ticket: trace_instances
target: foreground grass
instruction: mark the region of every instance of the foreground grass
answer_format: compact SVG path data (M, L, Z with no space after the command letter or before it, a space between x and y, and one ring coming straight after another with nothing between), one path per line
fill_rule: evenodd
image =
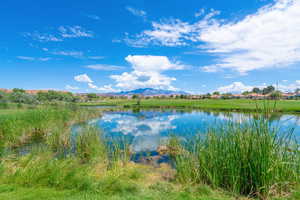
M257 107L263 109L266 105L266 101L262 100L257 100L234 99L226 100L216 99L218 100L212 99L197 100L177 99L143 99L138 107L145 108L182 108L205 109L225 111L247 111L251 112L257 111ZM300 101L294 100L280 100L278 101L268 101L267 104L268 107L272 108L276 107L276 111L279 112L300 113ZM133 107L137 107L137 100L117 99L113 99L111 100L104 100L99 102L89 103L82 103L79 105L88 106L98 105L101 106L112 106Z
M279 133L278 130L270 128L266 118L259 118L244 125L233 123L209 129L207 134L195 140L191 144L179 142L177 138L170 140L168 153L173 158L175 169L166 164L162 164L158 167L133 163L130 159L131 154L127 145L107 144L101 136L101 131L94 127L84 126L75 133L71 132L70 125L75 123L85 121L91 117L100 115L89 110L82 110L76 107L51 107L29 110L18 113L12 113L0 116L0 132L2 152L0 156L0 199L12 199L17 200L34 199L156 199L188 199L219 200L248 199L252 198L281 200L286 199L294 200L300 197L299 183L300 159L299 146L294 142L292 132ZM24 153L21 148L25 146L31 146L30 150Z
M29 188L12 185L0 185L0 199L11 200L107 200L139 200L143 199L152 200L196 200L234 200L235 198L210 189L205 186L198 187L187 189L182 189L176 192L170 185L166 183L160 183L133 193L121 193L117 192L114 194L110 195L103 193L81 192L76 191L72 190L57 190L49 188L43 188L39 187L35 188Z
M215 188L222 188L233 193L265 199L284 194L289 193L294 186L300 183L300 158L299 143L293 138L293 131L280 132L278 127L270 127L268 120L263 117L242 124L230 123L211 128L205 136L201 136L196 140L188 144L180 143L176 138L170 141L170 149L172 150L177 172L177 180L183 183L197 183L208 184Z

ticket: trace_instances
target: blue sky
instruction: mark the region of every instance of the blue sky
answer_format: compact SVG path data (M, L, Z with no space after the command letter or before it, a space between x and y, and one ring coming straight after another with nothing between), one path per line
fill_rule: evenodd
M67 90L74 92L111 92L148 87L176 90L183 90L195 93L204 93L218 90L222 92L239 92L275 83L281 90L290 91L300 87L300 11L300 2L296 0L185 0L118 0L102 1L96 0L76 1L64 0L40 1L36 0L20 1L12 0L4 2L0 5L1 28L0 35L0 88L48 89Z

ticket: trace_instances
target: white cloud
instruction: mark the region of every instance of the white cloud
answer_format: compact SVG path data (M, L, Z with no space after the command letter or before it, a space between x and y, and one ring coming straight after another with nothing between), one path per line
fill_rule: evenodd
M17 56L17 58L23 60L34 61L35 59L36 58L24 56Z
M250 91L255 87L257 87L261 89L267 86L268 85L264 83L260 85L256 85L252 86L243 84L245 83L239 82L233 82L232 84L225 86L220 87L216 90L223 93L241 93L245 91ZM278 90L282 91L283 92L293 92L298 88L300 88L300 80L296 80L294 83L288 84L270 84L272 85Z
M272 85L275 87L278 87L279 90L286 92L293 92L297 89L300 88L300 80L296 80L296 81L290 84L281 84L275 85L277 84Z
M93 32L91 31L85 30L83 27L79 26L60 26L58 29L60 36L64 38L71 38L88 37L93 37Z
M146 13L147 14L145 11L136 9L132 7L128 6L127 5L126 10L127 10L132 14L139 17L146 17Z
M84 54L83 52L79 51L55 51L51 53L55 55L68 56L76 58L83 58Z
M205 48L209 52L217 55L221 55L221 61L216 66L221 69L232 69L241 73L245 73L252 70L275 67L284 67L290 64L300 61L300 38L298 37L300 33L300 1L292 0L277 0L276 4L267 6L259 10L256 14L250 15L242 20L235 23L222 24L215 24L202 31L199 38L202 41L206 42Z
M201 9L197 12L195 13L195 17L199 17L204 15L205 13L205 9L203 8Z
M104 58L103 56L89 56L88 59L96 60L100 60Z
M118 92L121 91L112 87L114 86L110 85L104 85L103 87L99 87L92 83L88 83L89 88L94 89L102 93L111 93Z
M26 37L30 37L34 40L36 40L40 42L59 42L63 41L62 39L52 34L44 34L37 32L33 32L35 33L25 33L24 36Z
M120 70L124 68L125 67L113 65L99 64L95 64L93 65L88 65L84 67L87 68L96 70L109 71Z
M160 22L152 22L152 30L146 30L132 38L125 38L125 42L130 45L136 47L144 47L151 44L158 45L168 46L172 47L177 46L184 46L189 44L189 42L199 42L199 34L201 30L217 23L217 21L211 18L221 13L212 9L210 13L206 14L203 19L194 24L187 23L177 19L164 20Z
M205 66L203 69L210 72L214 71L231 70L244 74L252 70L265 69L275 67L286 67L295 63L300 62L300 0L275 0L275 2L260 9L255 13L237 21L227 22L213 18L221 12L212 10L200 20L194 23L190 23L184 22L178 19L161 22L152 22L152 30L146 30L132 39L128 37L124 40L129 44L138 47L143 47L150 44L168 46L181 46L191 44L212 55L218 57L217 62L209 66Z
M97 89L98 88L95 84L91 83L88 83L89 88L93 89Z
M216 90L222 93L241 93L245 91L250 91L254 88L253 86L249 86L245 85L241 82L233 82L232 84L225 86L220 87Z
M125 72L120 75L113 75L110 77L116 81L116 87L128 90L140 88L147 88L147 87L159 89L164 89L175 90L177 89L172 86L171 82L177 79L162 74L163 71L172 70L176 70L183 69L185 66L177 62L171 62L167 57L163 56L139 55L134 56L130 55L125 58L126 61L130 63L133 69L133 72Z
M98 87L97 90L103 93L111 93L120 92L120 90L118 89L113 88L113 87L110 83L109 85L105 85L102 87Z
M64 38L75 38L86 37L90 38L94 37L94 33L91 31L87 30L84 28L80 26L61 26L56 29L54 34L52 30L52 33L40 33L37 31L36 31L32 33L28 33L22 34L26 37L29 37L40 42L60 42L64 41Z
M192 30L192 26L187 23L183 22L179 20L168 20L168 21L160 23L154 22L152 22L153 30L146 30L144 31L133 39L127 38L125 40L128 44L133 46L136 47L143 47L148 45L151 44L167 46L182 46L188 44L184 41L188 36L189 38L189 34Z
M80 88L75 86L67 85L66 84L65 89L70 90L79 90Z
M87 17L95 20L100 20L101 18L99 16L95 15L86 15Z
M203 66L201 69L205 72L217 72L219 70L217 66L215 65L211 65L207 66Z
M126 57L125 60L131 64L134 70L142 72L152 71L150 72L156 71L156 72L168 70L176 70L183 69L185 66L177 62L172 63L166 56L162 56L142 55L136 55L134 56L130 55Z
M74 80L78 82L89 83L93 83L93 82L87 74L80 74L82 75L78 75L74 77Z
M51 59L52 58L46 57L42 57L38 58L25 56L17 56L18 59L30 61L47 61Z

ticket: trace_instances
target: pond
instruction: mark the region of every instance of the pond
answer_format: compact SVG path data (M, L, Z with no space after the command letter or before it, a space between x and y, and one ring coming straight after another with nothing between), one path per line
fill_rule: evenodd
M209 127L216 127L226 122L231 121L242 123L254 116L248 113L220 112L211 112L195 110L194 111L174 110L142 110L138 111L130 110L120 110L116 111L105 111L101 118L90 120L88 124L94 125L100 128L103 132L103 137L114 140L124 139L130 143L131 150L136 153L141 152L147 152L156 151L159 146L166 143L167 140L172 136L176 136L181 139L186 140L193 138L197 134L205 133ZM280 126L282 131L288 130L295 127L295 135L300 138L300 116L284 114L275 114L270 117L270 123L274 126ZM76 126L74 130L81 127Z

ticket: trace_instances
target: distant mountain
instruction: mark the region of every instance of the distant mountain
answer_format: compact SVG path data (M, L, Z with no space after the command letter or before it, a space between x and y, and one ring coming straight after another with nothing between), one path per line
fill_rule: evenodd
M133 95L138 95L147 96L164 95L188 95L189 93L182 91L178 91L164 90L160 89L146 88L142 88L138 89L129 91L124 91L116 93L111 94L114 95L120 96Z

